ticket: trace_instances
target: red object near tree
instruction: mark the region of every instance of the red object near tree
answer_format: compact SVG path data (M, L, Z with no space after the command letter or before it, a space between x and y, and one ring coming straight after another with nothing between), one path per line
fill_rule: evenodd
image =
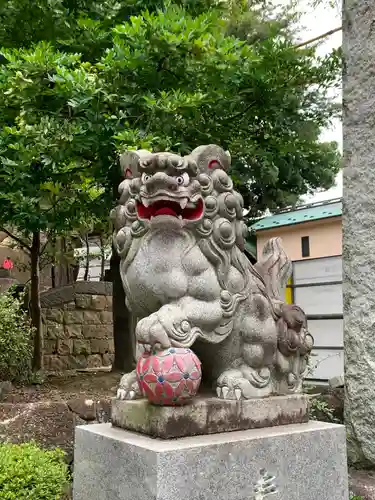
M11 259L7 258L8 259L4 259L2 266L3 268L7 270L11 270L14 266L13 267L13 263Z

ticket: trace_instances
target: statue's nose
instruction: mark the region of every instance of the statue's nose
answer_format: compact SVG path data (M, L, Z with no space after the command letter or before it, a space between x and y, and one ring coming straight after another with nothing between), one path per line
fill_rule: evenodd
M168 175L163 172L158 172L151 176L145 183L146 190L150 193L155 191L159 189L169 189L173 190L177 188L178 184L176 180L172 177Z

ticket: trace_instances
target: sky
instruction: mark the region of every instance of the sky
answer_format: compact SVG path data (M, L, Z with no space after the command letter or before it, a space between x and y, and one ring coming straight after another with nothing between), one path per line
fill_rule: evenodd
M298 4L303 14L300 21L300 38L301 42L306 41L316 36L318 36L330 30L341 26L341 0L336 0L336 7L331 7L328 0L322 0L321 5L315 8L311 7L312 0L298 0ZM340 172L336 180L336 185L327 191L304 197L302 200L308 203L332 199L342 196L342 172ZM337 141L342 152L342 125L340 120L336 120L329 129L322 131L321 140L326 141ZM340 46L342 42L342 32L340 31L328 37L322 42L317 51L319 55L324 55L330 52L332 49ZM279 0L278 3L288 3L288 0ZM341 94L336 98L341 100Z

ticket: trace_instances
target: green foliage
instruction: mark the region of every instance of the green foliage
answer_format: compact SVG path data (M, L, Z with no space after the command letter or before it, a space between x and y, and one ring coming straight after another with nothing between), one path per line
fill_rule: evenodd
M57 234L70 229L75 220L81 221L85 214L84 208L85 204L94 206L102 191L90 174L89 163L84 154L86 144L83 137L86 131L85 124L69 120L69 108L74 105L74 95L84 93L86 100L95 99L96 87L95 75L89 75L79 66L80 56L65 54L54 50L42 41L32 52L23 49L2 51L8 62L2 69L0 76L0 106L8 126L4 126L0 134L0 160L2 164L0 171L0 184L8 187L0 195L0 218L26 233L52 230Z
M56 48L71 52L81 52L84 60L95 61L111 44L111 28L137 15L142 11L147 9L151 12L168 5L170 1L150 0L129 0L125 1L111 0L40 0L34 3L27 0L6 0L1 2L0 9L0 46L7 47L29 47L41 41L51 41ZM198 15L214 7L220 8L222 2L213 0L175 0L177 4L183 7L193 15Z
M61 450L47 451L43 450L33 443L27 443L19 445L7 443L0 445L0 495L3 500L60 500L63 494L68 481L68 474L67 467L63 460L64 454Z
M274 209L293 203L302 195L314 189L331 187L341 161L335 143L319 143L320 132L338 112L328 95L328 89L339 84L340 54L334 51L329 57L318 58L313 48L295 49L293 42L292 23L294 11L282 11L280 16L272 16L271 2L250 3L250 7L241 0L222 2L212 0L140 1L47 0L35 3L24 0L4 1L0 16L3 20L0 43L5 47L0 75L0 115L6 124L0 135L0 183L10 183L11 192L0 200L0 212L7 206L6 217L18 226L45 229L56 223L61 231L69 220L76 221L76 215L107 209L115 196L113 187L118 181L117 154L125 148L171 149L185 154L201 143L217 143L230 151L233 159L232 175L253 217L267 208ZM35 201L40 210L32 211Z
M336 423L340 423L334 414L334 408L330 407L327 402L319 398L319 395L313 395L310 399L310 418L313 420L322 420L327 422Z
M116 136L118 148L135 147L176 150L185 153L200 143L218 143L231 152L233 163L232 175L245 198L245 205L256 213L267 208L273 209L295 201L301 195L312 189L331 186L339 167L339 157L335 144L319 144L318 139L321 127L327 124L336 111L327 97L327 89L336 83L339 55L318 60L312 49L296 50L289 41L284 42L275 37L251 45L227 34L219 13L212 11L197 17L190 16L180 8L171 6L163 11L143 14L115 28L112 47L100 61L101 76L109 89L111 114L121 118Z
M25 382L30 381L31 373L32 341L32 336L33 332L26 314L22 309L21 299L13 299L10 293L4 293L0 295L0 380L6 380L18 382Z
M310 0L311 7L316 8L320 6L328 7L332 9L336 8L338 12L340 12L342 7L341 4L340 0Z

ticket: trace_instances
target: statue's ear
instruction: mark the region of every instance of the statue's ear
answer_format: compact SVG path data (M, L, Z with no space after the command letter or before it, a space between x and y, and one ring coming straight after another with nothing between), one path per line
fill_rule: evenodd
M120 155L119 162L120 162L121 174L126 178L131 178L135 177L140 176L139 162L146 157L151 155L150 151L142 150L137 150L135 151L126 151Z
M224 151L222 148L216 145L202 145L193 150L189 157L193 159L196 163L198 167L199 173L206 173L210 174L213 170L220 169L226 171L230 168L231 162L231 158L229 152Z

